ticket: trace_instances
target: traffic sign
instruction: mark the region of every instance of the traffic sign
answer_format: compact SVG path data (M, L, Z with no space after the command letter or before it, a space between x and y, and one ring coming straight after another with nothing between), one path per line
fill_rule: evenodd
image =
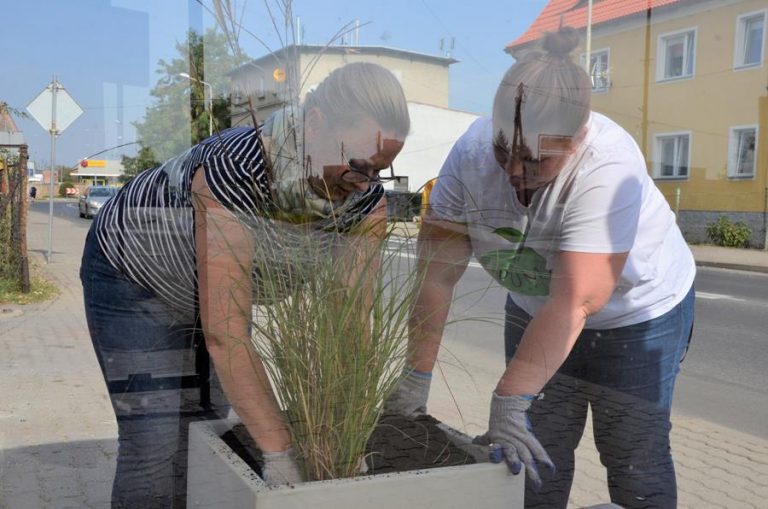
M54 81L47 86L35 99L30 102L26 109L31 115L45 130L59 134L63 132L67 127L83 113L83 110L58 82ZM53 96L54 86L56 91L56 99L55 103L56 109L54 118L53 105ZM55 117L55 126L52 124Z

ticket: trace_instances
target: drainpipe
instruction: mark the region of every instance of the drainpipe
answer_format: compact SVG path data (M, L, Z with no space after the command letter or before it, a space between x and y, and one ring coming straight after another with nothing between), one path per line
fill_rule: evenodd
M641 109L641 148L647 161L649 160L648 141L648 107L650 68L651 29L651 12L652 14L651 0L647 0L646 17L644 53L643 68L643 85Z
M588 3L587 17L586 38L586 48L585 69L589 77L592 78L591 65L591 53L592 31L592 14L593 0L589 0Z
M758 145L759 149L757 155L756 168L760 168L761 164L764 169L764 179L763 183L764 187L763 220L764 233L763 240L763 249L768 251L768 95L758 98Z

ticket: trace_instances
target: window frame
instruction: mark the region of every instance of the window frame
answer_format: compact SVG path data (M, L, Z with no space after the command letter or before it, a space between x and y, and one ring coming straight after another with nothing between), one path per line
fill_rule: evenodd
M766 32L768 28L768 9L763 9L742 14L737 17L735 30L734 41L733 68L735 70L753 69L762 67L766 56ZM756 18L762 16L763 20L763 29L762 40L760 48L760 57L757 63L745 63L746 51L746 24L750 18Z
M654 180L672 181L678 181L689 180L691 171L691 160L693 137L692 131L679 131L675 132L667 132L654 134L653 139L653 157L652 161L653 167L653 176ZM687 171L685 175L679 175L679 168L673 169L674 174L670 176L665 176L661 174L662 167L661 150L661 143L664 138L673 138L678 139L683 137L687 137L688 143L686 158L687 167Z
M601 94L609 92L612 85L610 77L606 76L605 78L606 84L604 87L596 88L593 77L590 71L589 76L592 81L592 94ZM610 68L610 46L596 50L592 50L590 54L590 64L593 56L605 53L606 57L606 73ZM582 52L580 56L581 65L583 68L586 60L586 52Z
M759 148L759 124L742 125L729 127L729 139L728 152L727 173L728 179L737 180L755 180L757 171L757 159ZM741 174L737 173L738 155L738 133L749 130L754 130L755 141L755 145L752 168L751 174Z
M692 79L696 73L696 56L697 52L696 48L698 40L698 27L691 27L661 34L657 36L656 67L656 83L673 82L683 80ZM680 76L667 77L665 73L667 65L667 48L666 41L674 37L688 34L692 34L693 38L692 51L693 56L686 60L684 55L684 62L683 67L685 72L687 62L691 60L691 70L690 74L683 74ZM689 44L685 44L686 49Z

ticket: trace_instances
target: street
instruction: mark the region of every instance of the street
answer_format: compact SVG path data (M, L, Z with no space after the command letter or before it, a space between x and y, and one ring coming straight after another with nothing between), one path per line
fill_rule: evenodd
M768 439L768 353L768 335L766 331L766 315L768 311L768 274L706 267L698 267L695 285L697 298L693 340L678 377L673 411L682 415L699 417L726 427ZM472 363L486 368L498 375L503 358L503 307L505 295L478 264L471 263L458 285L452 315L457 322L445 332L445 346L459 341L484 359ZM398 241L397 249L412 254L414 241ZM484 322L463 320L469 316L486 318Z
M768 359L768 337L765 318L768 313L768 274L703 267L699 266L695 286L697 295L695 325L692 343L678 378L673 411L682 415L699 417L726 427L768 439ZM502 333L504 293L476 263L471 263L459 284L451 315L455 322L446 329L443 360L449 364L472 365L472 377L495 379L504 365ZM56 250L57 221L67 221L73 227L85 229L90 227L92 220L78 218L77 200L56 200L54 204L54 257ZM396 238L390 241L390 251L395 251L401 256L413 261L415 239ZM48 201L38 201L30 207L35 211L48 213ZM456 359L448 352L454 352Z

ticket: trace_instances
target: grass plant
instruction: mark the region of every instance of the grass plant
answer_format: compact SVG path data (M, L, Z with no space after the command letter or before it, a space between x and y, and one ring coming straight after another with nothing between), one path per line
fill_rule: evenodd
M17 277L0 277L0 304L10 303L11 304L24 305L42 302L52 299L59 293L59 289L47 279L41 269L37 265L31 264L30 291L26 293L21 291L20 283Z
M333 233L302 232L300 226L286 225L272 242L260 242L257 248L256 263L260 276L258 282L260 300L269 304L256 307L253 320L254 344L267 369L277 396L284 407L295 447L303 461L308 479L319 480L355 476L359 471L367 442L376 425L383 402L395 385L405 362L408 314L419 282L408 260L384 248L389 234L379 241L357 237L349 238Z

